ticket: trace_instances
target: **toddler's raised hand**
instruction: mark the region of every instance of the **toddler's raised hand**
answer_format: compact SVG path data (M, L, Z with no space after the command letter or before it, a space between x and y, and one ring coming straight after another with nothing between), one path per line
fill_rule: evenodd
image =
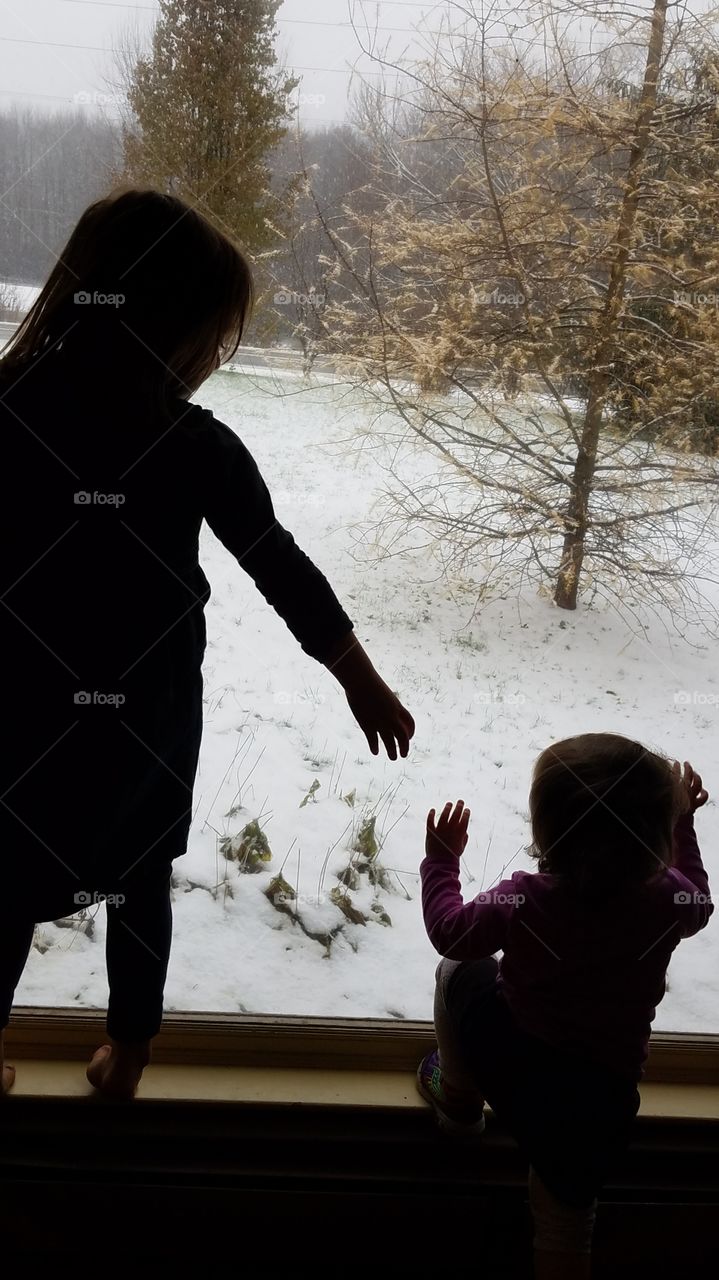
M453 808L451 801L447 803L441 813L439 819L435 822L435 809L430 810L427 819L426 842L425 850L428 857L438 854L450 852L460 859L468 840L468 827L470 816L470 810L464 806L464 802L460 799Z
M708 802L708 792L703 786L701 776L695 772L690 763L685 761L683 767L676 761L673 767L677 781L679 785L682 804L682 812L694 813L700 807Z

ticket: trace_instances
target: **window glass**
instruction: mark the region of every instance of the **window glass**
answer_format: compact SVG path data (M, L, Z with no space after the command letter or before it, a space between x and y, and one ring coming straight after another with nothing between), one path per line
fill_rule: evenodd
M711 791L719 774L716 545L719 295L713 264L717 208L716 23L705 4L689 4L661 30L649 0L615 23L514 3L281 3L273 23L244 31L256 6L219 1L189 25L190 2L113 5L80 0L32 0L0 20L6 72L2 94L0 332L6 342L31 307L83 209L123 180L184 197L244 246L255 265L257 301L243 347L192 396L247 445L269 486L277 518L328 578L380 673L414 715L418 731L406 761L371 755L335 678L306 654L207 524L201 529L200 561L211 584L204 669L204 730L188 849L172 875L174 935L165 1006L173 1010L429 1019L436 957L422 925L419 874L427 809L461 797L473 811L460 873L465 902L521 871L535 871L527 806L533 764L549 744L579 733L617 732L696 767ZM104 905L92 901L77 915L39 925L16 1001L33 1005L101 1007L106 1001ZM713 925L675 952L655 1027L684 1032L719 1032L718 935ZM696 820L707 871L718 875L711 802ZM237 488L238 513L252 497Z

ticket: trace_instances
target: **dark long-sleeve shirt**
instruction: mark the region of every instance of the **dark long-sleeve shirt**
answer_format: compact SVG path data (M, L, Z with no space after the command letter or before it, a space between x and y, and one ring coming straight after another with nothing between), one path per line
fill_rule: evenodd
M74 866L75 850L113 838L146 850L177 824L176 853L183 851L184 815L194 779L201 728L201 668L206 642L205 606L212 590L199 561L199 537L203 519L235 557L308 654L322 662L353 626L325 577L276 519L268 489L251 455L234 432L202 408L177 400L170 421L159 419L127 389L94 385L91 369L72 379L52 354L0 394L2 441L0 593L0 643L3 655L2 710L6 749L0 771L0 836L7 851L27 843L29 860L42 848Z
M124 406L82 410L64 403L63 391L44 383L24 398L22 382L8 396L9 411L1 405L4 471L3 532L0 592L7 606L0 620L3 636L23 662L32 650L41 670L49 654L57 660L46 668L49 682L68 671L131 681L167 662L184 670L198 666L206 640L201 612L211 589L199 565L198 540L203 518L247 572L308 654L321 661L353 626L326 579L277 520L268 489L250 453L235 433L200 407L177 401L172 425L156 423Z
M518 1025L527 1033L639 1079L647 1053L651 1024L665 991L665 976L671 954L681 939L692 936L706 925L714 909L691 817L686 815L676 824L673 866L641 888L617 892L603 905L584 907L559 876L519 871L465 905L462 900L457 858L443 851L425 859L421 866L424 920L430 940L441 955L458 960L479 959L501 951L499 982Z

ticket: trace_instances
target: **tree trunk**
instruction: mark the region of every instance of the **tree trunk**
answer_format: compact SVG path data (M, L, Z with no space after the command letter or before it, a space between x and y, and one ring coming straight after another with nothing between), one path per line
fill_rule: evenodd
M625 188L615 239L616 249L605 300L600 316L597 344L592 362L585 416L571 483L571 493L564 519L565 533L554 598L556 606L572 610L576 608L589 524L589 510L606 398L610 384L612 364L616 354L618 330L627 272L627 266L637 215L641 177L650 143L651 123L656 106L658 82L664 45L668 0L654 0L646 65L627 171Z

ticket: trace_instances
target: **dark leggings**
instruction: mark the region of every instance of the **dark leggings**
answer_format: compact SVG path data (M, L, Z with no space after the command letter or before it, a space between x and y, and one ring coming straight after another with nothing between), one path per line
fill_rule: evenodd
M152 1039L161 1027L163 996L171 945L172 919L170 895L171 862L162 862L112 886L112 893L106 889L107 902L106 957L109 991L107 1030L110 1037L121 1042L137 1042ZM30 918L11 903L3 912L0 927L0 1031L8 1024L15 991L29 954L36 922L63 918L102 898L103 894L69 894L67 888L45 897Z
M440 1024L445 1042L439 1042L443 1065L448 1053L451 1083L480 1092L523 1150L544 1186L565 1206L588 1211L628 1143L640 1101L635 1080L523 1032L513 1017L498 980L498 964L495 958L460 963L444 960L438 970Z

